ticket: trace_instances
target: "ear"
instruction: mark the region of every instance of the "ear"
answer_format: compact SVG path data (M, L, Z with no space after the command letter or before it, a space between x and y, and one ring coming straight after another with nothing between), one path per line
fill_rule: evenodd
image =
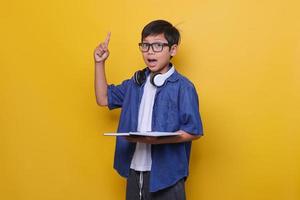
M171 46L170 49L170 54L171 56L175 56L177 52L178 45L176 44L175 44Z

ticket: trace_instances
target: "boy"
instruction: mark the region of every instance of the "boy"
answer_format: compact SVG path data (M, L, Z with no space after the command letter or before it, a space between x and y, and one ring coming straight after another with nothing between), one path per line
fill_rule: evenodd
M135 73L132 78L124 81L119 85L107 85L105 74L105 61L109 55L108 45L110 38L110 32L107 36L104 43L102 43L94 50L95 70L95 90L97 103L101 106L108 106L109 109L122 108L118 129L118 132L154 131L163 132L179 132L180 134L176 136L160 137L133 136L117 137L115 154L114 167L120 175L127 178L126 199L131 200L142 199L146 200L150 199L155 200L180 200L185 199L185 192L184 183L188 175L188 169L191 146L191 141L197 139L203 134L202 125L199 112L198 97L195 89L193 85L189 80L178 73L170 62L171 58L176 55L180 37L178 30L169 22L162 20L157 20L151 22L144 27L139 45L146 67L146 68Z

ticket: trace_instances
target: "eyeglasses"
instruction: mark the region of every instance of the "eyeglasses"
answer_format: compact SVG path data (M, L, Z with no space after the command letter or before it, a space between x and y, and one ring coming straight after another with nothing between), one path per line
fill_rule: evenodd
M167 43L139 43L139 47L142 52L148 52L150 48L150 45L154 53L155 52L161 52L163 50L164 46L169 46L169 44Z

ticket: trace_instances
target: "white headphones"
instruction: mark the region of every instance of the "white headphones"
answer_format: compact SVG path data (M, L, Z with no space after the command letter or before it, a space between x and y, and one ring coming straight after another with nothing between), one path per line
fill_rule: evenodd
M169 65L171 67L167 72L163 74L159 73L155 73L151 75L150 80L151 84L157 87L160 87L164 85L166 79L172 75L175 71L175 69L171 62ZM134 79L135 83L139 85L140 87L146 80L146 74L147 68L142 69L144 70L140 70L134 73Z

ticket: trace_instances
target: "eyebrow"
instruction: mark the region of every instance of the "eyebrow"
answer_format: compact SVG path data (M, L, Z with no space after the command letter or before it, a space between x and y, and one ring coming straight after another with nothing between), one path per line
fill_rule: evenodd
M162 41L161 40L152 42L153 43L168 43L168 41ZM150 43L150 42L143 40L142 43Z

